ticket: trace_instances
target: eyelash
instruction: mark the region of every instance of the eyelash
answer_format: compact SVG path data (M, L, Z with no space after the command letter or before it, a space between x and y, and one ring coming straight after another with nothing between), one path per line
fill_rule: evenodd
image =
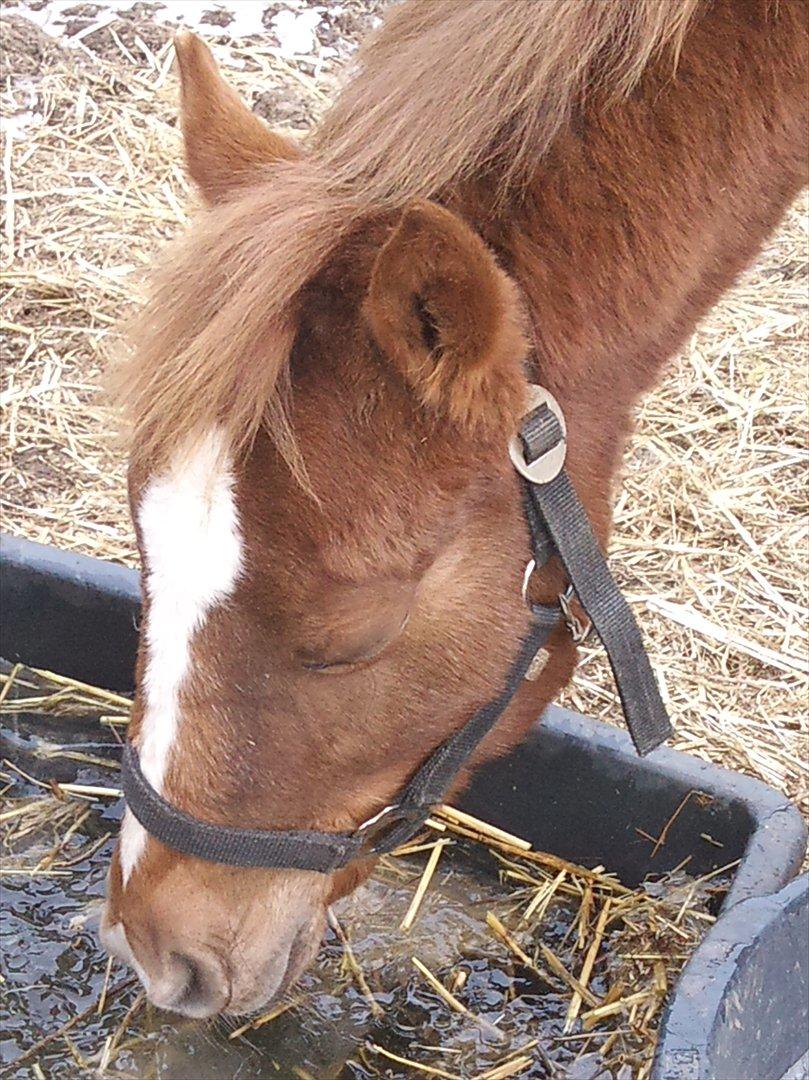
M383 654L392 642L388 642L377 652L369 656L352 661L334 661L330 662L302 661L302 667L306 670L318 674L325 674L345 672L361 667L370 665ZM399 632L403 632L409 621L410 615L409 611L402 620Z
M340 661L334 662L304 662L302 666L306 670L318 673L328 672L336 670L340 670L350 668L356 666L356 662Z

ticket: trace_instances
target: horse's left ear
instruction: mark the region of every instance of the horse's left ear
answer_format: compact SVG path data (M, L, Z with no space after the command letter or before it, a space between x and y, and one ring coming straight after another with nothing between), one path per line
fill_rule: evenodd
M424 405L446 415L465 429L496 428L510 435L522 414L527 386L521 363L527 351L516 287L500 268L480 237L454 214L430 202L420 201L406 210L376 259L363 311L379 346L398 368Z
M207 45L194 34L184 31L177 35L174 42L180 72L181 92L181 119L188 171L208 204L219 202L235 189L255 179L265 165L279 160L292 160L301 156L300 150L293 141L271 131L263 121L249 110L232 87L225 82Z

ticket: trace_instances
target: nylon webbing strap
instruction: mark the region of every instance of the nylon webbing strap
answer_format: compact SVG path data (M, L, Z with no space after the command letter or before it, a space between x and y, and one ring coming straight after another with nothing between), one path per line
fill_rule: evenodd
M500 694L476 711L469 720L434 751L412 776L401 792L387 819L380 819L380 831L376 837L369 835L372 853L376 855L388 853L412 838L436 806L444 801L453 781L481 742L500 719L519 688L539 649L543 647L562 616L559 606L532 605L532 627L523 640L518 654L510 669Z
M275 867L330 872L345 866L354 859L390 852L414 836L434 807L442 801L458 771L502 715L518 689L535 656L561 618L560 606L532 605L532 624L512 665L500 694L481 708L419 767L402 791L396 804L387 808L373 822L351 834L300 830L274 830L246 829L205 822L174 807L154 789L143 774L135 746L127 741L122 758L122 785L127 806L148 833L174 850L209 861L243 867Z
M432 753L409 781L399 802L403 806L434 806L443 801L452 781L482 740L491 730L500 718L519 687L539 649L543 646L562 616L558 605L548 606L534 605L532 609L534 623L521 645L520 651L510 670L505 686L499 695L477 711L465 724Z
M672 728L642 642L640 631L630 608L615 584L591 527L585 511L566 472L562 469L554 479L544 484L526 483L527 495L544 524L580 602L590 619L607 653L618 690L630 735L639 754L648 754L671 735ZM543 404L525 419L521 431L526 460L530 463L558 444L563 437L561 426L549 408Z
M357 835L299 830L284 831L237 828L206 822L185 813L165 800L143 776L136 749L128 741L124 747L122 759L122 785L127 806L148 833L169 847L195 857L228 865L247 867L280 867L328 872L345 865L358 854L362 841Z
M352 860L387 853L414 836L435 805L443 801L454 779L509 706L537 654L561 619L561 605L532 605L532 624L497 696L479 708L463 726L439 745L415 771L393 803L351 834L298 830L245 829L205 822L178 809L163 798L142 773L136 748L129 742L124 749L122 765L123 792L130 810L148 833L165 844L188 855L232 866L300 869L327 873L345 866ZM541 481L552 472L553 456L529 474L534 482L526 482L524 499L535 564L542 567L554 553L560 557L572 585L608 653L631 736L640 755L648 753L670 735L671 728L632 613L614 583L583 508L564 470L546 483ZM520 471L554 449L564 437L562 427L547 405L541 405L525 420L521 434L524 450L511 458ZM549 400L548 392L535 387Z

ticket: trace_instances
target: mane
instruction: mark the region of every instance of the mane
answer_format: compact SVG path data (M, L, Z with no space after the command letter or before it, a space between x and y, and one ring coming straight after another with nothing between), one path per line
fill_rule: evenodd
M357 212L350 199L336 199L328 193L316 166L286 162L273 165L272 176L223 205L199 212L193 229L169 245L158 267L152 272L148 300L127 326L127 350L110 372L111 391L130 429L132 456L156 469L179 447L192 448L196 438L216 427L222 432L221 447L238 453L246 449L263 424L298 475L302 467L284 410L289 357L297 328L296 296L326 259Z
M113 375L113 389L133 428L135 452L152 462L215 425L223 429L223 444L238 451L247 447L263 424L299 476L302 468L282 404L288 389L288 358L296 331L296 297L347 233L364 217L400 206L417 197L434 197L481 172L495 173L501 199L525 184L538 162L585 95L597 89L619 98L633 90L649 62L668 46L674 68L687 28L703 0L441 0L412 0L390 10L382 27L359 52L352 75L312 139L306 160L271 165L253 188L237 192L229 202L201 214L193 230L172 247L153 277L150 298L130 329L132 352Z
M431 196L497 164L501 194L525 182L587 91L606 87L617 99L633 91L650 60L669 46L674 70L685 34L702 0L417 0L392 7L379 31L359 50L354 73L313 137L313 145L334 184L361 185L368 199L384 202Z

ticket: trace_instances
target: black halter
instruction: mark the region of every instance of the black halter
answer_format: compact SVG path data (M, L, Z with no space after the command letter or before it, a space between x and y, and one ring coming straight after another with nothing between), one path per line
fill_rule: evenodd
M632 613L617 588L595 538L585 512L563 467L566 448L564 419L557 403L546 390L533 386L533 407L509 448L512 461L524 480L524 504L534 553L526 569L524 593L533 570L557 554L569 576L570 588L553 606L529 605L533 619L499 694L475 712L470 719L439 746L414 773L396 799L352 833L287 830L243 829L201 821L172 806L149 783L141 771L137 751L131 741L125 745L122 766L124 795L129 809L150 835L182 853L213 862L242 867L283 868L331 872L357 859L385 854L409 840L446 795L457 774L504 713L523 680L544 659L543 646L564 616L572 633L578 631L567 607L572 594L576 595L607 651L632 739L639 754L647 754L671 735L671 728Z

